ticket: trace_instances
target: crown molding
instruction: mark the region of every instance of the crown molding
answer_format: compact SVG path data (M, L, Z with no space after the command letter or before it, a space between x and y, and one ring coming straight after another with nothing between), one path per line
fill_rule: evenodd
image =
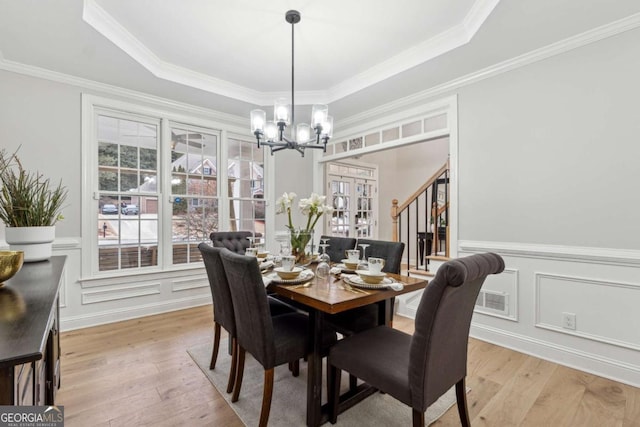
M407 108L435 97L443 95L460 88L516 69L581 47L624 32L640 27L640 12L621 19L590 30L518 56L422 91L363 112L357 114L336 122L335 127L347 128L363 121L370 120L376 117Z
M162 60L128 31L115 19L93 0L84 0L82 19L88 24L158 78L160 78L254 104L261 104L265 101L264 94L233 83L212 77Z
M435 36L399 53L391 58L380 63L362 73L352 77L330 88L328 92L329 102L333 102L366 88L448 52L468 43L473 37L500 0L477 0L461 23Z
M394 56L355 76L349 78L326 90L300 92L296 92L299 104L326 103L332 102L350 95L434 58L469 42L500 0L477 0L467 14L459 24ZM269 105L274 98L272 93L258 91L179 66L162 60L93 0L84 0L83 20L126 53L155 76L170 81L258 105Z
M164 108L178 109L183 112L204 116L215 121L245 128L249 127L249 118L242 117L185 103L180 102L165 98L90 80L42 68L11 61L4 58L0 50L0 70L6 71L51 81L107 94L118 96L137 101L147 103Z

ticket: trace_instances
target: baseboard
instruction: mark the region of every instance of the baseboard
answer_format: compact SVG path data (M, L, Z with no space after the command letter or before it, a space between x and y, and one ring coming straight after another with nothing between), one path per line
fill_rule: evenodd
M556 344L482 325L472 323L470 333L471 337L555 363L636 387L640 387L640 366L627 364L600 356Z
M67 331L106 324L127 320L174 311L211 304L211 299L210 295L205 295L171 300L158 303L127 307L118 309L74 316L61 316L61 331Z

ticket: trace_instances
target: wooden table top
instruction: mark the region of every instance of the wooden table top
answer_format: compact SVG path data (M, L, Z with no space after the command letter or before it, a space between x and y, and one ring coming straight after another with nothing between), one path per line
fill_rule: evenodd
M329 314L334 314L394 297L395 296L425 288L428 284L428 280L387 273L388 276L404 284L404 289L400 291L395 291L387 288L379 290L358 288L365 293L355 293L341 288L343 280L331 274L329 285L316 283L316 278L312 278L312 285L304 288L293 285L288 285L272 283L268 286L269 290L289 299Z

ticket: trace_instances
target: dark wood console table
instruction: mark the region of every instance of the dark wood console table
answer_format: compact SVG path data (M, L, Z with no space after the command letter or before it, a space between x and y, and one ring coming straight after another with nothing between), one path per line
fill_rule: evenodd
M54 405L56 392L60 384L59 303L59 290L66 256L54 256L48 261L25 263L20 271L0 288L0 308L5 307L0 316L0 405Z

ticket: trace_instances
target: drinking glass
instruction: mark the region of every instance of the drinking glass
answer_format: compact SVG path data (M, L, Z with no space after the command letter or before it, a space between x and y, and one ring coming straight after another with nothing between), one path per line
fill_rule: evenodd
M369 244L359 244L359 245L362 249L362 258L359 263L357 269L360 270L368 270L368 264L366 254L366 248L371 245Z

